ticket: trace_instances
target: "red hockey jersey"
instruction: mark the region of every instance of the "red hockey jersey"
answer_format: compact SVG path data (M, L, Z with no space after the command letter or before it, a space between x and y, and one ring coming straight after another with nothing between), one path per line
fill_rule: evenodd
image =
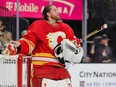
M32 54L32 56L39 57L43 57L56 59L55 55L54 54L54 50L53 50L55 46L61 42L63 38L68 39L72 41L76 39L76 38L72 29L66 24L62 22L58 22L55 26L53 26L50 24L45 20L38 20L36 21L29 26L28 31L19 41L21 44L21 46L20 53L27 54ZM38 65L53 64L54 66L54 63L47 62L43 61L33 61L33 64ZM58 65L57 63L56 65Z

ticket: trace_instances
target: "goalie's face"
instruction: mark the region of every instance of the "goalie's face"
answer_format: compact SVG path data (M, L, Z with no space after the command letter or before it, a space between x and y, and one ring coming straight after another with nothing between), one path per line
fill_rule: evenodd
M56 7L55 6L51 6L50 8L50 12L47 13L48 17L49 17L54 20L58 21L60 19L58 11Z

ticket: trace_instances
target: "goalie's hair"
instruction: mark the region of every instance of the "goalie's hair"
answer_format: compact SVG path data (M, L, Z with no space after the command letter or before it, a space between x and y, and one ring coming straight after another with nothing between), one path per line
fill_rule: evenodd
M45 7L42 13L43 16L45 20L49 20L48 19L47 13L50 12L51 8L50 7L54 5L49 5Z

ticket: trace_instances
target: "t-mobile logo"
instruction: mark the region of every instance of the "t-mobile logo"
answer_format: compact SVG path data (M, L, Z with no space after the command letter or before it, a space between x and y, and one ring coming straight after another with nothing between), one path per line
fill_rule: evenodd
M6 8L11 11L13 7L13 2L6 2Z

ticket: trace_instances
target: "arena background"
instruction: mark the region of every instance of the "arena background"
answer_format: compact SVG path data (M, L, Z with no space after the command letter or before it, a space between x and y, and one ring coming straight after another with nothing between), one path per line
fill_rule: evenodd
M115 47L116 41L115 39L116 35L116 28L115 30L116 26L116 20L115 16L116 10L116 0L87 0L87 28L86 30L87 34L88 34L96 29L101 27L104 23L108 24L108 29L107 29L96 34L87 39L87 41L88 41L92 41L95 36L99 36L105 33L109 36L110 40L110 42L109 42L113 52L113 56L114 56L113 60L115 60L116 56L116 45ZM6 1L1 0L0 6L1 20L2 18L6 27L7 25L8 30L10 30L13 34L13 39L16 40L16 31L17 33L16 26L16 13L17 15L16 10L12 16L12 13L8 8L5 3L2 3ZM78 8L74 14L74 17L76 17L72 19L70 18L61 18L61 20L64 20L62 21L68 24L73 28L75 33L78 38L82 38L83 33L82 30L82 26L83 20L80 16L80 20L79 18L76 18L78 14L82 14L81 15L83 14L79 12L81 11L78 12ZM36 20L41 19L41 17L35 18L34 17L32 18L24 16L25 17L20 17L19 30L19 37L21 36L21 32L26 29L27 29L27 28L32 22ZM80 4L81 3L80 7L81 6L82 6L81 10L82 10L81 12L83 12L83 7L84 5L82 4L82 0L77 0L79 1L74 0L74 1L67 0L67 2L71 3L75 3L75 2ZM90 43L88 42L87 45L87 54L89 54L90 47ZM54 1L51 0L52 2L52 4L57 4L53 2L55 1L53 0ZM50 1L47 1L47 4L50 4ZM8 2L10 2L10 0L5 0ZM14 0L13 0L13 2L17 2ZM21 12L18 13L21 14ZM85 16L84 13L83 16ZM25 2L27 1L22 1ZM60 5L62 5L61 3ZM76 4L75 5L76 7ZM8 17L5 17L6 16Z
M113 59L114 63L116 59L116 48L115 43L116 45L116 38L115 40L116 34L116 16L115 18L116 10L116 0L88 0L88 9L87 7L88 11L87 10L88 14L87 27L87 32L88 34L96 29L100 28L102 25L106 23L107 25L108 23L108 29L107 29L96 34L89 38L88 37L88 41L92 41L95 36L101 36L103 34L107 34L110 39L109 44L112 49L114 58ZM75 33L77 37L82 38L82 21L84 20L63 20L64 22L68 24L73 28ZM87 51L89 55L90 45L90 43L88 42L88 48L87 50L89 51ZM35 20L33 19L28 19L30 22L31 23Z
M74 82L78 81L78 87L112 87L116 87L116 78L115 80L116 74L116 68L115 70L116 64L115 66L116 58L116 38L115 40L116 34L116 16L115 18L116 10L116 0L50 0L38 0L40 6L41 4L40 2L44 1L42 4L46 5L51 4L55 4L58 6L62 7L63 5L58 1L65 2L63 9L65 8L71 9L66 4L68 1L68 4L71 3L71 5L75 3L75 7L81 6L82 7L78 8L77 9L74 13L72 18L68 18L68 16L63 14L61 14L61 19L64 22L70 25L73 29L76 36L81 39L83 36L83 27L85 26L84 21L85 21L84 18L86 16L87 20L87 28L85 29L87 33L88 34L93 31L99 28L104 24L108 24L108 28L94 35L87 39L87 43L85 42L83 43L87 44L87 55L89 55L90 46L91 46L90 42L92 41L95 36L100 36L103 34L107 34L110 39L109 44L112 49L114 58L113 56L112 61L114 63L106 64L89 64L82 61L82 63L74 66L75 67L71 66L72 67L68 69L73 77ZM38 17L33 18L38 14L36 14L32 17L22 16L21 15L23 11L21 11L17 12L15 7L15 12L14 10L12 15L12 8L13 10L12 4L16 5L16 1L18 4L18 0L0 0L0 19L2 19L4 23L4 24L7 28L7 30L11 31L13 36L13 40L16 40L21 37L21 33L22 31L27 29L30 24L36 20L41 19L41 15ZM86 1L87 9L86 7L87 11L86 15L85 14L85 8L84 10L85 5L84 1ZM96 73L96 77L92 77L92 76L89 78L88 74L92 74L95 75ZM31 0L30 1L30 2L26 0L22 0L22 4L23 3L29 2L30 4ZM86 86L80 85L81 83L85 83ZM61 4L58 4L54 1L56 1ZM33 6L32 2L30 6ZM76 16L80 14L82 15L80 16ZM66 16L66 18L62 18L64 16ZM32 1L36 1L37 0L32 0ZM87 57L85 56L84 56L85 58ZM87 83L89 84L87 85L86 83ZM75 86L72 87L76 87L76 85ZM77 72L72 72L75 71ZM91 82L87 82L88 81L89 81ZM76 84L77 84L77 83L73 83ZM46 1L46 3L44 2ZM37 2L36 4L38 4ZM27 4L23 4L25 5ZM32 16L31 14L30 16ZM85 46L84 44L83 46ZM76 74L77 76L75 76ZM78 79L76 78L80 78ZM100 85L102 84L102 86ZM53 2L50 2L51 1ZM14 3L11 3L12 2ZM18 23L20 24L17 24ZM72 68L74 69L71 69ZM75 79L77 80L74 80ZM103 85L102 83L103 82ZM92 85L93 84L95 85Z

